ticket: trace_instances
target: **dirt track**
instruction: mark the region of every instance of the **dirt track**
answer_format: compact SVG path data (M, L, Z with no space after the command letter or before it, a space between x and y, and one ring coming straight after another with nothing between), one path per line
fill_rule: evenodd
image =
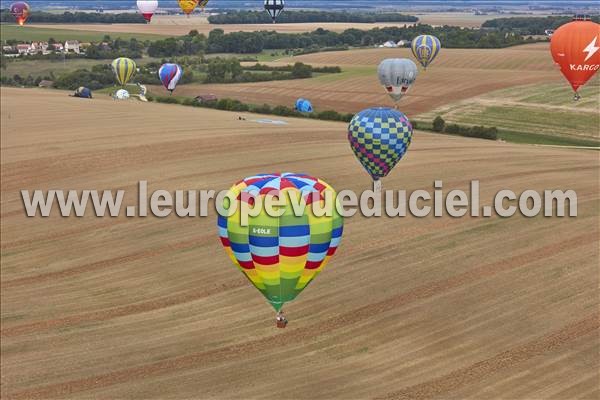
M477 96L494 90L541 82L563 81L560 73L554 66L548 52L548 44L536 44L503 49L444 49L427 71L421 70L419 77L401 103L401 110L411 116L430 111L440 106ZM336 76L332 74L303 80L234 84L191 85L179 86L177 94L192 96L209 93L258 104L266 103L274 105L284 104L292 107L298 97L310 98L317 110L331 109L346 112L355 112L374 104L391 105L392 103L379 83L376 73L377 65L385 58L412 57L409 49L378 49L371 49L319 53L278 60L276 64L289 64L298 61L313 65L340 65L345 73ZM165 93L161 88L153 88L158 93Z
M575 189L579 198L579 218L546 218L347 218L342 246L330 265L287 311L292 323L283 332L273 327L273 312L229 261L216 237L215 218L77 218L25 218L20 189L127 189L124 204L135 204L137 180L147 179L151 189L220 189L249 174L273 171L303 171L322 177L337 189L363 189L370 183L347 147L344 124L288 119L286 126L271 126L237 118L238 114L168 105L74 99L61 92L2 88L1 201L2 398L272 398L299 399L428 398L598 398L599 392L598 320L599 162L597 152L511 145L417 132L407 156L384 182L384 189L432 189L434 179L443 179L444 189L467 189L471 179L481 180L482 206L500 189Z

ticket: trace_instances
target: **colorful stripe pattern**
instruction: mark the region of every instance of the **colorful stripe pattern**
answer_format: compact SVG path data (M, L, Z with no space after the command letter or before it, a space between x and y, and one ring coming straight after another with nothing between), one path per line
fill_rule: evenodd
M132 59L122 57L115 59L112 63L112 68L115 75L117 81L121 86L125 86L135 74L137 69L136 63Z
M374 180L387 176L392 169L400 160L407 151L412 139L412 125L406 116L399 111L387 108L370 108L362 111L354 116L349 125L348 132L348 139L355 155L361 164Z
M183 71L182 67L177 64L168 63L162 65L158 73L160 79L164 87L172 93L175 89L179 81L183 75Z
M334 205L337 201L333 188L323 181L308 175L286 173L282 174L265 174L248 177L234 185L230 190L232 198L236 198L236 211L229 216L218 216L218 226L221 242L230 258L275 309L280 310L284 303L292 300L320 273L337 250L343 231L343 222ZM246 226L242 226L240 209L243 203L256 204L253 200L259 197L263 202L263 206L257 216L250 217ZM264 200L272 195L281 199L281 216L270 216L264 208ZM305 206L302 213L293 212L300 205ZM320 214L319 208L330 212L329 216Z
M437 37L430 35L420 35L413 40L411 47L413 54L419 62L425 68L435 59L441 49L441 45L440 41Z

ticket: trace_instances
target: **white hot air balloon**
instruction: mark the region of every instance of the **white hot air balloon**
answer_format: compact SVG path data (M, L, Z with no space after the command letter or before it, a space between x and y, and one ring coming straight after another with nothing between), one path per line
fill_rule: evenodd
M154 14L158 7L158 0L137 0L137 5L138 9L148 23L151 21L153 14Z
M391 98L396 102L398 102L416 80L418 73L418 69L415 63L409 59L404 58L402 59L386 59L381 62L378 68L378 75L380 82L384 87Z
M126 100L130 98L130 95L128 91L124 89L120 89L113 95L114 99L119 100Z

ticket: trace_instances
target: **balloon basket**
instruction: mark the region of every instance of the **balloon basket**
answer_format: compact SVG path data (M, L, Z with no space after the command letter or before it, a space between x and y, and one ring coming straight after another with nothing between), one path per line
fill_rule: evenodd
M286 327L287 325L287 321L277 321L276 323L276 327L282 329Z

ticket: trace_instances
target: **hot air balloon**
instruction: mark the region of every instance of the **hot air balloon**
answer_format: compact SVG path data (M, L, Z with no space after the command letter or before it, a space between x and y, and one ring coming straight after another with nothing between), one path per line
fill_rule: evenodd
M175 89L179 81L183 75L183 70L181 66L177 64L168 63L161 66L158 73L160 79L164 87L172 93Z
M199 8L200 6L203 12L205 8L209 1L210 0L199 0L198 4Z
M378 68L378 74L380 82L384 87L391 98L396 102L398 102L416 80L418 73L418 69L415 63L408 59L402 58L404 59L386 59L381 62Z
M137 5L138 9L148 23L150 22L155 11L157 10L158 6L158 0L137 0Z
M262 294L276 311L280 311L284 304L295 299L322 270L336 251L340 242L343 230L343 218L337 213L335 193L334 189L322 180L303 174L285 173L281 174L265 174L248 177L234 185L230 190L231 197L235 199L235 211L229 216L218 216L218 229L221 242L233 263ZM263 201L273 195L278 196L282 204L279 208L281 216L270 216L263 205L256 217L249 216L246 226L243 226L240 212L242 202L251 203L250 196ZM323 207L325 216L315 211L316 207ZM294 204L304 205L303 209L294 211Z
M121 57L116 59L112 62L112 68L115 75L117 81L121 86L125 86L135 74L137 67L135 62L129 58L125 58Z
M25 2L19 1L11 4L10 8L10 12L16 20L17 23L22 27L30 15L30 6Z
M352 150L360 163L375 182L376 190L381 190L380 178L387 176L394 167L404 156L411 142L413 129L411 124L407 117L400 111L388 108L370 108L360 112L353 117L348 128L348 138Z
M570 83L575 93L574 100L579 100L580 96L577 92L580 87L584 85L597 72L600 67L600 25L589 20L585 17L577 17L571 22L563 25L556 30L552 36L551 41L551 52L554 60L560 67L562 73Z
M299 98L296 102L295 107L297 111L304 113L312 113L313 109L312 105L310 101L302 98Z
M72 97L83 98L91 99L92 97L92 93L90 89L86 87L79 87L74 93L72 96Z
M124 89L118 89L113 96L114 99L119 100L126 100L130 98L130 95L128 91Z
M264 7L267 12L268 12L272 19L272 22L275 23L278 16L280 15L284 8L284 0L264 0Z
M438 38L434 36L430 35L420 35L413 40L411 46L412 52L414 56L421 65L426 69L429 64L435 59L439 52L441 48L441 44Z
M198 5L198 0L178 0L179 7L180 7L185 14L189 17L189 16L195 9Z

